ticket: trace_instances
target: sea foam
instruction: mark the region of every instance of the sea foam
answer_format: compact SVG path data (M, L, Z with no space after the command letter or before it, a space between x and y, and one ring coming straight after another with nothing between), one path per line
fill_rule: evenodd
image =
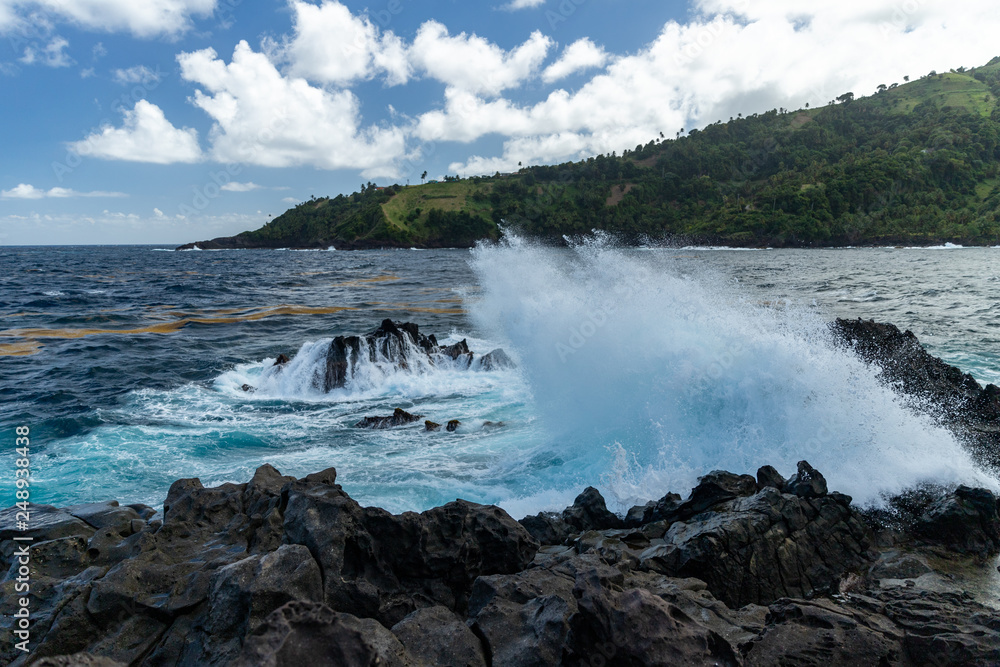
M619 249L600 238L567 250L542 247L511 236L503 243L476 248L472 263L481 283L481 298L471 305L475 323L518 353L547 437L578 479L600 484L619 508L672 491L685 493L699 476L717 468L751 474L766 463L789 475L803 458L825 474L832 488L849 494L862 503L877 503L882 497L925 482L952 484L962 482L998 488L997 480L979 471L953 435L914 410L881 382L877 372L835 342L822 315L786 303L761 302L732 281L712 274L684 275L669 253L640 253Z

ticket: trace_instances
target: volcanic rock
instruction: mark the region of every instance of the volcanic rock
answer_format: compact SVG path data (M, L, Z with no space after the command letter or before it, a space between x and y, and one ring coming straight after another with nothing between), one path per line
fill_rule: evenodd
M479 368L484 371L490 371L516 368L516 364L503 349L497 348L481 357L479 361Z
M905 394L916 399L914 406L918 408L927 405L933 406L932 417L958 434L969 444L975 457L982 463L995 469L1000 469L1000 388L994 385L983 387L970 375L927 353L911 331L902 332L894 325L877 323L873 321L837 319L831 326L834 334L863 360L880 368L886 380Z
M362 336L337 336L331 343L327 355L325 372L322 385L325 392L345 386L352 376L353 369L361 362L372 363L379 362L389 364L399 369L408 369L418 362L434 363L441 360L460 361L466 369L472 364L473 356L466 340L447 346L440 346L433 335L429 336L420 333L418 325L412 323L394 322L387 318L376 329Z
M392 428L412 423L423 418L423 415L416 415L409 413L401 408L396 408L393 415L389 416L384 416L366 417L354 425L355 428L376 429L376 430Z

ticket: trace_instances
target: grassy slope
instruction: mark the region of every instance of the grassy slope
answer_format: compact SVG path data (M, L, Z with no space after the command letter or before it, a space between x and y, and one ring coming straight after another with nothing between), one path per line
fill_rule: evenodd
M427 222L428 214L431 209L453 212L466 212L489 219L490 209L488 203L473 201L471 195L476 189L487 195L492 187L489 183L475 184L467 180L424 184L419 186L405 186L382 206L388 225L419 239L427 234Z
M633 172L609 179L588 177L586 173L593 160L560 166L560 174L573 174L569 180L540 175L538 180L528 174L543 174L545 169L523 169L520 176L476 179L391 188L384 193L380 204L356 195L349 196L356 205L332 207L330 198L303 203L271 222L268 228L238 235L237 240L250 245L322 245L330 243L346 246L448 244L444 234L428 225L428 214L434 209L450 213L466 213L493 224L503 218L527 218L533 221L530 232L555 235L587 231L594 218L576 225L570 213L634 205L633 199L651 202L649 191L664 178L669 178L678 151L712 150L705 137L729 133L728 124L705 127L699 140L664 141L618 158L599 158L628 163ZM724 223L726 207L749 219L734 202L763 208L768 202L753 201L754 194L787 179L803 196L813 189L826 187L822 181L802 178L789 163L789 173L741 176L709 178L707 169L700 187L697 178L687 180L689 206L679 214L689 222L681 230L667 221L661 226L664 234L680 233L738 244L760 242L759 223L747 223L747 230L733 234L731 213ZM986 119L997 113L997 99L988 85L976 79L971 71L931 75L855 101L856 109L874 109L893 117L903 117L925 107L961 109ZM828 138L830 125L821 126L830 106L774 115L767 120L771 140L778 146L794 144L801 132ZM973 188L975 201L1000 200L1000 176L980 179ZM718 214L700 216L698 205L711 207L714 194L725 192L723 205L716 204ZM930 244L941 235L911 228L909 238L918 243L924 237ZM973 71L979 75L1000 73L1000 57ZM514 194L523 205L511 207L511 183L528 184ZM707 205L690 196L690 191L703 187ZM601 219L616 229L613 219L605 213ZM628 195L619 191L624 184L630 187Z

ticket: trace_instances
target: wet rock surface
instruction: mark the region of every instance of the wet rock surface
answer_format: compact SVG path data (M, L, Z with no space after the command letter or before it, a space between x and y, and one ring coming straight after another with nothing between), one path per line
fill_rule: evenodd
M386 319L374 330L364 335L338 336L331 343L327 355L325 372L322 384L323 390L327 392L343 387L351 380L360 364L381 364L399 369L409 369L421 364L432 365L446 361L462 369L474 368L473 360L478 361L475 367L481 370L494 370L513 367L513 363L502 349L492 351L479 360L475 360L466 340L449 345L440 345L434 335L428 336L420 332L417 324Z
M878 550L871 520L843 495L823 490L821 473L803 461L789 481L767 469L756 478L719 471L706 475L685 499L673 494L630 513L630 523L610 512L597 489L587 488L567 510L515 521L501 509L458 501L418 514L361 507L338 486L333 468L296 480L264 465L248 483L206 488L196 479L176 481L165 500L162 521L149 521L151 508L101 503L62 509L42 506L34 532L32 660L47 665L536 665L585 664L644 665L710 664L723 665L993 665L1000 659L1000 613L975 601L941 562L991 569L998 552L996 498L986 490L961 488L936 495L928 490L892 549ZM29 658L14 650L12 619L17 562L13 556L11 514L3 512L0 525L8 571L3 583L2 661L15 665L29 664Z
M670 493L616 516L596 488L587 488L563 512L545 512L516 521L501 509L460 500L420 513L392 513L358 504L339 485L333 467L296 480L265 464L245 483L206 488L195 478L173 483L158 515L151 507L105 502L70 507L32 506L31 531L18 533L14 508L0 511L0 662L13 665L92 666L514 665L996 665L1000 662L1000 589L980 585L995 573L1000 548L1000 504L990 490L965 487L912 489L879 509L859 509L848 496L829 489L823 474L802 460L794 471L762 466L755 475L710 471L686 496ZM923 352L911 335L884 324L838 323L851 345L908 390L948 398L950 425L973 430L988 424L996 392L977 386ZM328 378L348 372L351 354L385 354L410 364L414 350L455 361L467 354L461 342L444 350L412 325L386 322L371 335L341 342L343 367L328 367ZM18 547L14 536L31 536L31 653L16 650Z
M888 382L915 399L923 406L933 406L932 416L965 439L978 461L996 470L1000 470L1000 388L991 384L983 387L970 375L929 354L910 331L901 331L896 326L872 321L838 319L831 326L835 335L865 361L880 368Z

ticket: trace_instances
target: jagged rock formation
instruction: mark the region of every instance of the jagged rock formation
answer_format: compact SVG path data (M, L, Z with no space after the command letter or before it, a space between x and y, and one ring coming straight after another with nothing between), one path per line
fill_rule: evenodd
M867 362L880 368L888 382L917 401L922 409L931 408L932 416L958 434L968 445L979 461L996 470L1000 470L1000 388L992 384L982 387L973 377L929 354L910 331L901 332L895 325L861 320L838 319L831 325L835 335Z
M849 497L825 490L821 474L804 462L788 481L766 466L754 477L718 471L705 476L684 501L673 495L632 512L630 525L608 510L598 490L588 487L566 511L514 521L499 508L458 501L416 515L361 507L338 486L333 468L296 480L264 465L248 483L205 489L198 480L179 480L170 488L160 521L148 507L103 503L64 509L39 507L33 525L33 659L42 665L278 665L540 665L593 663L595 656L612 665L769 664L990 665L1000 660L1000 618L931 567L949 554L967 568L966 554L995 559L1000 547L998 502L990 491L964 488L930 499L892 546L879 554L870 518L851 505ZM0 659L15 666L29 663L11 642L14 514L0 512L0 552L9 571L3 583ZM935 590L919 587L934 576Z
M429 366L448 360L465 369L473 368L474 354L469 348L466 339L448 346L440 345L434 335L427 336L420 333L418 325L412 323L394 322L387 318L374 330L362 336L338 336L332 341L327 355L325 372L323 378L323 390L327 392L344 386L353 376L360 364L382 364L401 369L416 369L422 365ZM498 348L480 358L475 368L488 371L514 367L514 363L504 351Z
M672 493L630 510L624 518L611 512L597 489L587 488L562 513L543 513L516 522L501 509L460 500L417 514L362 507L341 489L333 468L295 480L263 465L248 483L206 488L196 479L179 480L170 487L160 515L147 506L107 502L69 507L33 506L29 533L17 532L15 508L0 511L0 614L0 662L58 667L175 666L547 665L562 664L661 665L998 665L1000 655L1000 600L985 598L976 581L994 573L1000 548L1000 503L989 489L917 488L891 500L887 508L859 510L846 495L829 490L822 473L803 460L789 478L767 465L754 476L713 470L685 497ZM940 418L957 429L982 435L978 447L988 450L997 389L982 388L924 352L910 334L872 323L838 322L844 340L912 395L946 405ZM386 322L369 336L341 342L345 374L354 355L378 354L397 363L429 363L435 353L459 361L468 346L442 348L411 325ZM32 653L25 655L14 649L17 561L14 535L31 536Z

